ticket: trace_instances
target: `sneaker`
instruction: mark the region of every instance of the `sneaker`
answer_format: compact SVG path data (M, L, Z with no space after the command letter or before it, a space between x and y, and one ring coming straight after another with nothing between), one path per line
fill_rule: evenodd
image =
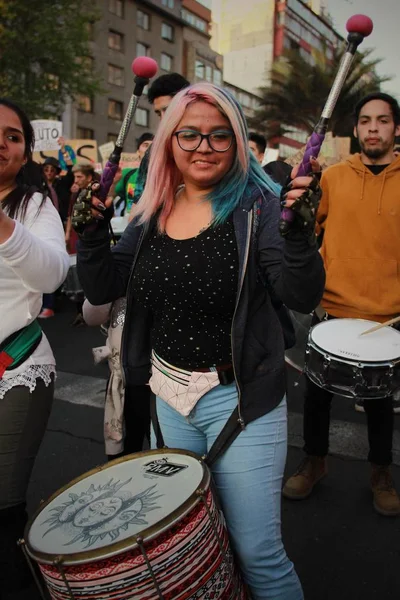
M54 316L55 314L54 310L48 308L44 308L38 316L38 318L44 319L49 318Z
M288 479L282 491L283 497L294 500L302 500L308 497L311 493L316 483L328 473L326 457L310 456L306 456L300 464L295 474Z
M357 412L361 412L363 413L365 412L364 405L364 400L358 399L360 400L356 400L354 407Z
M372 471L371 476L371 487L373 494L373 505L375 510L380 514L384 516L396 516L400 514L400 499L394 487L391 471L389 466L386 466L371 464Z

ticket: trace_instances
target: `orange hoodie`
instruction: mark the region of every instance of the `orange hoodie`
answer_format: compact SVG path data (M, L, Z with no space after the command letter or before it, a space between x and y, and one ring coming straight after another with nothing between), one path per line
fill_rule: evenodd
M359 153L351 157L345 162L330 167L322 174L321 185L323 193L317 217L320 228L325 230L321 251L326 271L326 285L322 305L329 314L344 318L363 318L382 322L400 314L400 156L378 175L374 175L362 162Z

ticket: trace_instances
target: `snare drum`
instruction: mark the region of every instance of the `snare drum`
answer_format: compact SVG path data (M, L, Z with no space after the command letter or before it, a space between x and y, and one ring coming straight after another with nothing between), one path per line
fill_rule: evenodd
M102 600L121 599L150 600L245 599L244 591L229 544L227 531L210 488L210 473L206 465L193 453L171 449L144 452L117 460L97 468L78 478L51 497L38 511L27 525L24 544L26 552L39 566L52 598L57 600L98 598Z
M363 399L389 397L400 385L400 332L390 327L385 327L364 336L359 335L372 327L379 324L371 321L358 319L334 319L317 324L312 328L309 334L306 352L305 371L311 381L326 390L345 397Z

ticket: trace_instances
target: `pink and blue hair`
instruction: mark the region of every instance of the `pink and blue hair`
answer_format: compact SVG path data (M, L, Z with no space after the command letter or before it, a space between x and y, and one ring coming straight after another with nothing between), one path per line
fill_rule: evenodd
M135 212L140 218L140 222L146 222L159 211L159 230L164 232L167 219L172 209L176 192L183 179L174 162L172 151L172 137L188 105L197 101L204 101L216 106L229 121L235 137L236 153L232 166L226 175L214 188L207 198L211 201L215 225L224 222L239 204L250 183L278 197L281 187L266 174L248 148L248 131L245 117L239 103L228 91L208 83L198 83L180 91L173 99L160 125L152 145L149 167L145 189Z

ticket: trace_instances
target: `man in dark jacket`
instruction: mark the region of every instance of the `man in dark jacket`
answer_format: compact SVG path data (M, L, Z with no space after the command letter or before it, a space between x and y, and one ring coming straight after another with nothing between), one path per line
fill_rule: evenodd
M58 141L67 167L66 173L61 176L60 174L62 170L60 166L59 162L56 158L50 157L46 158L43 164L43 173L47 183L51 185L57 195L59 208L60 217L65 225L67 219L70 199L70 191L71 187L74 182L74 176L72 172L73 163L69 154L66 148L65 139L61 137Z

